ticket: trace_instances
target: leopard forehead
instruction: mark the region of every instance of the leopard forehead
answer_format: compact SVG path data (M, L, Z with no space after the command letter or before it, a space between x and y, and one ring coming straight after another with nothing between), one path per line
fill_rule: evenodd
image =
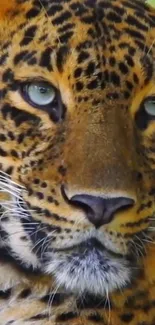
M86 105L82 115L95 114L87 108L88 100L94 108L102 105L106 115L109 107L117 105L127 111L135 95L141 93L141 100L146 92L139 91L147 86L154 77L154 29L153 10L144 3L137 0L134 4L129 1L81 1L77 2L71 1L59 1L59 3L47 1L30 1L12 1L1 9L2 19L1 17L2 27L0 32L1 50L1 95L9 101L13 101L9 90L16 90L18 83L25 80L42 79L51 83L60 90L63 101L69 111L76 109L76 116L81 113L80 105Z
M153 59L151 55L154 47L153 40L153 34L154 22L151 9L141 2L137 0L134 4L129 1L94 1L90 0L77 2L71 1L61 1L57 2L43 1L42 2L29 0L25 1L10 2L14 8L9 10L6 6L7 11L2 19L4 26L1 30L0 36L2 47L2 51L1 64L8 68L8 74L3 75L3 81L6 82L15 74L19 79L24 77L19 71L23 65L28 66L31 71L36 66L40 69L40 73L50 78L49 72L54 71L58 84L62 72L66 71L63 79L73 77L75 91L80 92L83 88L85 83L87 83L87 89L91 90L100 88L104 90L108 82L112 83L114 90L117 86L118 92L107 93L107 98L114 99L120 98L120 87L123 92L122 99L128 99L132 90L138 82L138 74L143 69L143 74L140 81L142 85L151 79L153 72ZM9 27L4 31L5 27L8 23L9 19ZM9 62L6 60L9 55ZM41 71L46 68L48 71ZM132 71L132 77L129 72ZM124 87L121 87L122 82Z

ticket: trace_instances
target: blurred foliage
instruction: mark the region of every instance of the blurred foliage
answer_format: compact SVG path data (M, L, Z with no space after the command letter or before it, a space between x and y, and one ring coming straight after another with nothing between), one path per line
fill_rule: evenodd
M150 4L150 5L155 7L155 0L147 0L147 3Z

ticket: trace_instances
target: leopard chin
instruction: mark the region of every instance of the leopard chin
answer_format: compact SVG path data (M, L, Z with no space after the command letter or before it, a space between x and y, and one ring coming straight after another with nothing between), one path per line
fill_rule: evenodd
M107 296L107 294L116 290L121 290L130 285L134 275L133 268L134 263L132 257L125 257L113 253L105 249L94 237L76 246L69 249L48 253L47 260L45 268L45 272L54 276L58 285L65 288L67 292L75 293L79 296L87 294L99 296Z

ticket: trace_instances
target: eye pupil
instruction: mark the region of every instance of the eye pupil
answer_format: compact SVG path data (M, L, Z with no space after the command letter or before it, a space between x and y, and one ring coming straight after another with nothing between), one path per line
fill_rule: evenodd
M50 93L51 89L49 88L42 87L38 87L39 92L42 94Z
M48 90L42 87L39 87L40 94L41 93L46 93Z

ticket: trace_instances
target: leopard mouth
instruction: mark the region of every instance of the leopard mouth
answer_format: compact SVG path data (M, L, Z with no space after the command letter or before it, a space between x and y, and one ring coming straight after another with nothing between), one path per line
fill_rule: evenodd
M69 246L62 248L55 248L54 251L57 252L62 252L66 253L71 252L82 254L83 254L83 252L91 250L100 251L109 256L117 258L123 258L124 255L122 254L117 253L110 250L106 247L105 247L103 243L102 243L97 239L94 237L92 237L84 241L80 242L80 244L76 244L71 246ZM126 257L131 260L133 259L133 257L129 255Z
M116 290L121 290L130 284L135 273L134 264L132 257L122 255L107 249L97 236L90 236L80 239L80 243L75 242L71 244L73 246L59 247L51 247L51 250L44 251L45 255L42 255L42 244L37 245L43 240L44 241L46 234L42 229L38 227L39 223L35 225L32 232L32 226L34 221L33 216L27 207L22 196L15 202L19 216L21 210L20 221L25 227L25 216L22 218L23 209L26 214L26 228L24 229L30 240L33 244L33 253L37 256L41 273L47 273L54 277L58 286L65 288L66 292L71 292L77 295L82 295L86 293L91 294L106 296L106 292L112 292ZM21 257L22 266L24 261ZM47 232L50 230L47 227ZM13 252L13 258L15 255ZM17 220L18 216L16 216Z
M131 256L125 257L123 255L117 254L107 250L96 238L90 238L90 239L77 245L67 248L55 250L49 254L45 264L45 271L49 274L54 275L58 286L62 286L69 292L79 295L92 294L106 296L107 292L112 292L124 288L130 284L132 280L136 275L134 264L135 262Z

